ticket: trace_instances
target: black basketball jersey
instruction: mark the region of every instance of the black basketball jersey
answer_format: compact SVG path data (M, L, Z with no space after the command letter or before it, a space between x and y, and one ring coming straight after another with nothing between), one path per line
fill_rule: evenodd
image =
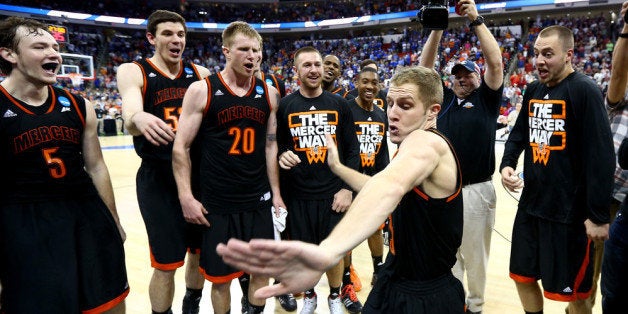
M5 203L39 201L55 199L65 199L80 196L93 195L97 192L89 176L84 169L84 162L82 152L82 139L85 127L86 107L84 99L58 88L48 87L48 98L42 106L32 106L11 96L4 88L0 86L0 162L3 166L3 187L0 191L0 199Z
M274 74L267 74L261 73L261 78L267 85L275 87L278 90L281 97L285 97L286 95L285 82L279 78Z
M143 100L143 110L156 116L168 123L173 129L176 132L181 111L182 101L185 93L190 84L200 79L201 77L196 68L192 63L185 65L181 63L180 71L174 80L160 70L148 59L144 59L133 63L140 67L143 75L143 86L142 90ZM134 145L136 152L141 158L149 160L166 161L171 161L172 149L172 144L156 146L147 141L143 135L133 137Z
M266 84L260 79L252 78L251 87L247 94L241 97L234 94L230 88L224 82L220 73L204 79L208 86L208 98L203 118L196 139L200 147L200 180L203 205L209 210L218 210L224 212L245 210L260 201L260 197L270 191L266 167L265 149L268 118L271 112L268 90Z
M349 104L354 120L358 142L360 146L360 166L359 171L365 174L372 176L386 167L389 162L389 156L386 133L388 123L386 115L382 109L373 105L373 110L368 111L358 105L355 99L351 99Z
M433 279L451 272L452 268L456 261L456 252L461 243L463 222L463 202L461 190L462 187L459 162L456 156L458 172L456 180L456 191L448 197L436 199L429 197L420 187L416 187L404 196L391 216L391 233L392 237L390 245L391 262L388 267L393 267L393 272L399 277L417 281ZM434 129L428 129L432 132L446 138ZM447 139L451 151L456 153Z

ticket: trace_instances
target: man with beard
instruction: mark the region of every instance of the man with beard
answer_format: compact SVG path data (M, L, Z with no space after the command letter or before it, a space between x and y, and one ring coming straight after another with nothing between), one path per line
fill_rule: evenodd
M352 189L332 172L327 164L327 142L324 134L330 134L338 141L342 160L353 169L359 169L359 146L355 135L353 118L345 100L341 97L324 90L321 85L323 78L323 61L319 51L312 47L305 47L298 50L295 54L294 64L301 86L298 91L289 95L281 100L277 118L277 138L280 150L279 164L282 169L281 180L282 193L288 209L287 221L291 239L317 244L327 236L344 215L352 200ZM343 312L340 294L343 263L337 263L326 272L331 291L328 300L330 312L334 314ZM317 306L317 297L313 285L305 288L304 305L301 313L313 313Z

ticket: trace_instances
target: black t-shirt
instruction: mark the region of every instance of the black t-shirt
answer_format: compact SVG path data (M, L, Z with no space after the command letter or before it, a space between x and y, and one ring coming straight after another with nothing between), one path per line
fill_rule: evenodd
M483 81L479 88L472 92L466 99L459 101L452 89L444 87L444 98L437 122L437 129L445 135L451 142L460 160L463 185L488 181L495 170L495 147L496 121L498 117L503 85L495 91L490 88Z

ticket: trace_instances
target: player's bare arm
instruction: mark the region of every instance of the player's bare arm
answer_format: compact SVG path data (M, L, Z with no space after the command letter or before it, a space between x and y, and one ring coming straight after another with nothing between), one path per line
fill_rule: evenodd
M166 145L174 140L175 134L172 128L165 122L152 114L148 113L143 110L143 98L142 94L143 80L143 76L141 70L137 64L131 63L125 63L120 66L117 73L118 88L122 99L122 112L126 128L131 135L138 136L142 135L151 143L157 146L162 145Z
M275 209L275 215L279 218L279 208L287 208L281 196L279 180L279 171L277 159L278 150L277 137L276 135L277 131L277 119L276 114L280 98L279 92L273 86L268 86L269 93L271 94L270 98L271 112L268 121L266 139L266 159L267 173L273 197L273 205Z
M190 149L202 121L203 113L207 99L207 85L205 81L201 80L191 84L186 93L183 99L182 106L182 112L180 116L179 123L178 134L173 144L172 163L174 176L177 184L178 194L185 220L191 223L209 226L209 223L204 216L207 212L200 202L193 196L191 186L191 166Z
M97 134L97 118L94 110L90 110L94 106L88 101L86 101L86 121L85 130L82 141L82 149L86 172L89 174L100 196L110 211L115 221L123 241L126 239L126 234L120 222L116 207L114 193L107 165L104 161L100 144Z

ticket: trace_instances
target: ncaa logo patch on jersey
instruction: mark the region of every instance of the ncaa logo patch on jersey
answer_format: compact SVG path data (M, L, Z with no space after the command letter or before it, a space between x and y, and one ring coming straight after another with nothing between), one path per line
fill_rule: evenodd
M193 70L188 67L185 67L184 70L186 74L186 78L188 78L192 77L194 73Z
M468 109L473 108L474 106L471 102L467 102L463 104L462 107Z
M273 81L272 80L267 78L265 81L265 83L269 86L274 86L273 83Z
M256 86L256 93L260 95L263 95L264 94L264 90L262 86Z
M71 107L70 100L66 97L62 96L57 98L58 102L63 106L61 110L61 112L71 111L69 110L71 110L70 105Z

